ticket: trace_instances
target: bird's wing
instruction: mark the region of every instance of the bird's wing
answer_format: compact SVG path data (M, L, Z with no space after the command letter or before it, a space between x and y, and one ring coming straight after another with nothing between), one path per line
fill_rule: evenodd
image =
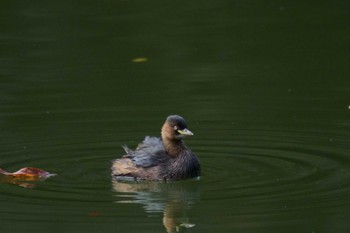
M131 159L135 165L140 166L145 168L154 166L160 163L162 163L166 161L169 157L160 139L155 137L149 137L147 136L142 143L139 144L135 151L134 151L127 149L126 150L128 153L127 157Z

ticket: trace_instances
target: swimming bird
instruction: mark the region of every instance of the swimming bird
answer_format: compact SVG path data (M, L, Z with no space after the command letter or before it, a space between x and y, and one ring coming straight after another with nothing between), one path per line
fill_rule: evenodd
M112 175L118 179L127 179L129 178L137 180L175 180L199 177L200 175L200 164L198 159L194 153L189 149L188 149L183 141L184 137L195 135L188 129L184 118L178 115L171 115L167 117L161 129L161 138L146 136L144 140L139 144L135 150L131 150L126 146L123 147L126 153L122 158L114 160L112 166Z

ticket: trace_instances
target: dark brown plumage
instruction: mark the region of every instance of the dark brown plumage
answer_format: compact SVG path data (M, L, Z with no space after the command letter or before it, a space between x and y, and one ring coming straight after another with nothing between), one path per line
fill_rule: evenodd
M120 159L113 160L112 171L112 175L119 179L131 178L145 180L175 180L196 177L200 176L200 164L195 154L186 147L182 139L187 136L193 135L193 133L187 129L186 121L181 116L175 115L168 116L163 126L161 132L161 138L146 136L143 142L140 143L135 150L131 150L125 146L124 149L127 154Z

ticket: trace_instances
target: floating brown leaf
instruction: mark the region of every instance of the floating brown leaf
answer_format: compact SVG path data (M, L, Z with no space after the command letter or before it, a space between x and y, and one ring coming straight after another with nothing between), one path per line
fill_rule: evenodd
M2 174L10 178L12 178L16 180L33 181L41 179L45 179L55 175L57 174L50 173L44 170L38 168L30 167L26 167L12 173L5 171L0 168L0 174Z

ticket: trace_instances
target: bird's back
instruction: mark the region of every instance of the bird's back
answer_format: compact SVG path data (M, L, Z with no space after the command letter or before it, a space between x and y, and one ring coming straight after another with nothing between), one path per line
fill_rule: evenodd
M112 168L112 175L119 177L133 177L143 179L163 179L163 173L162 165L166 163L170 158L165 149L160 138L146 136L144 140L139 144L135 150L131 150L125 146L123 147L127 154L120 159L114 160Z

